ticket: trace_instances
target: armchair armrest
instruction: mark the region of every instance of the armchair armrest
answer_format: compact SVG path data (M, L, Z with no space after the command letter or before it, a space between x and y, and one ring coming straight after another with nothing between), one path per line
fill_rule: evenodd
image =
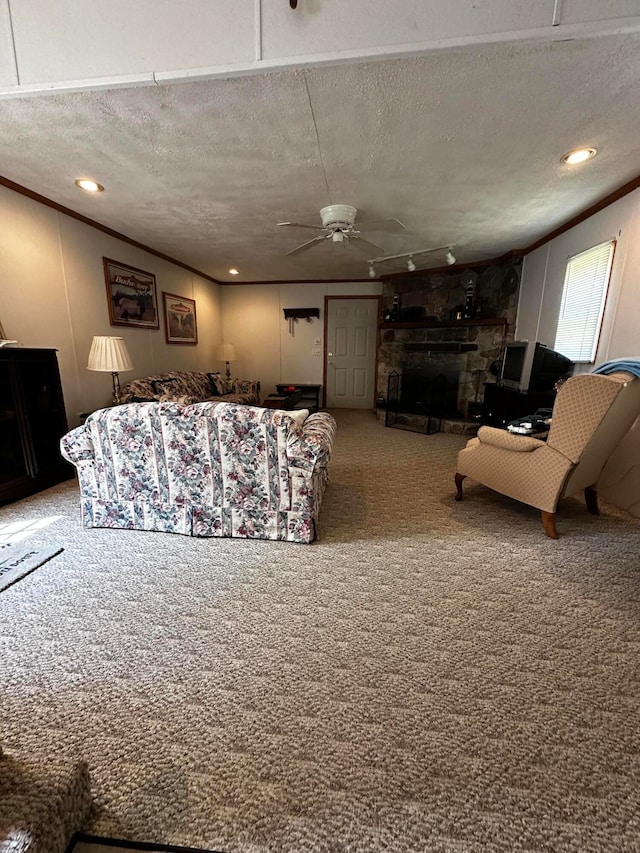
M331 456L336 428L336 422L331 414L324 412L319 412L309 416L305 421L300 430L295 433L291 433L292 439L287 445L287 453L289 461L292 466L311 472L318 468L325 468Z
M530 452L546 446L545 442L534 437L513 434L505 430L487 426L482 426L478 431L477 437L480 442L504 449L519 452Z

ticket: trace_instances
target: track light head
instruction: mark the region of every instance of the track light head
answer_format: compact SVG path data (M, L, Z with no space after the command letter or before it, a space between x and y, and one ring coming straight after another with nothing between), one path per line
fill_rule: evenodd
M368 274L370 278L374 278L376 277L376 273L373 264L369 264L369 269Z
M407 268L409 272L413 272L416 270L416 266L411 255L410 255L407 261Z
M446 263L449 265L453 265L456 263L456 259L452 253L451 249L448 249L448 250L445 256Z

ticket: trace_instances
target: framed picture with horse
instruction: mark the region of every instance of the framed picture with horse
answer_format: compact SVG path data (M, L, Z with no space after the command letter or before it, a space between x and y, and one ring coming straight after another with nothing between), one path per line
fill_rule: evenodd
M174 294L162 292L163 299L166 341L169 344L197 344L198 340L196 320L196 305L195 300Z
M155 275L108 258L103 257L104 269L108 301L110 325L115 326L137 327L151 329L159 329L159 319Z

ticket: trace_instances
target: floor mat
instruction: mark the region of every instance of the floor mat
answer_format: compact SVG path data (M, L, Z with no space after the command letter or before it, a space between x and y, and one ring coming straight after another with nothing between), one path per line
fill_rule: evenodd
M63 551L63 547L52 546L37 548L22 546L8 545L0 548L0 591L4 590Z
M202 848L186 847L171 845L156 844L148 842L136 842L91 835L84 833L76 833L65 853L116 853L146 851L146 853L223 853L223 851L206 850Z

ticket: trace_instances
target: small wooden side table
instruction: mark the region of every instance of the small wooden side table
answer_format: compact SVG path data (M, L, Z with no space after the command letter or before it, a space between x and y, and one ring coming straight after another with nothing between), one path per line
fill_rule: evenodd
M300 401L302 395L301 392L296 391L285 395L281 394L275 395L270 395L265 398L262 405L267 408L273 409L292 410Z
M322 388L322 384L296 383L278 383L276 388L279 395L291 394L296 392L287 392L286 389L293 387L300 393L299 398L292 408L297 407L309 409L310 413L318 412L320 405L320 399Z

